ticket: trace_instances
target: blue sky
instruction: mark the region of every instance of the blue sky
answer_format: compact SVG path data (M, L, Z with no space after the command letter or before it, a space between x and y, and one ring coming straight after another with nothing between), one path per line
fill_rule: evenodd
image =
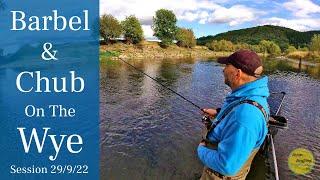
M125 0L100 0L100 14L111 14L121 21L127 16L134 15L139 19L142 25L144 32L145 38L152 38L153 31L151 27L152 23L152 18L157 10L163 8L171 10L176 14L178 20L177 25L180 27L191 28L197 37L212 35L232 30L245 28L268 24L286 27L300 31L320 30L320 0L210 0Z

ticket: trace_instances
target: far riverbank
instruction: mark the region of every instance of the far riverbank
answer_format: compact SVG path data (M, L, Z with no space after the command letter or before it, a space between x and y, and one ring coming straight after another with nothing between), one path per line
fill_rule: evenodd
M108 59L115 60L119 58L126 59L141 59L139 60L148 59L173 59L188 58L192 58L213 59L218 57L227 56L234 52L217 52L210 50L205 46L196 46L192 48L186 48L180 47L174 44L166 48L161 48L157 42L147 42L145 41L140 44L136 45L131 44L127 44L120 42L112 44L106 45L100 45L100 59ZM288 57L281 55L273 58L286 61L299 64L299 59L295 58L291 58L292 54L288 54ZM306 65L317 66L320 64L315 61L305 60L307 58L302 58L302 64L302 65ZM269 54L258 53L263 59L269 57ZM301 52L298 52L300 57L302 57Z
M170 59L175 58L212 58L216 57L227 56L233 52L215 52L210 50L204 46L196 46L192 48L183 48L176 45L172 45L165 49L160 47L157 42L143 42L138 45L127 44L121 43L117 43L109 45L100 45L100 57L107 57L111 59L115 59L119 58L126 59L162 59L166 58Z

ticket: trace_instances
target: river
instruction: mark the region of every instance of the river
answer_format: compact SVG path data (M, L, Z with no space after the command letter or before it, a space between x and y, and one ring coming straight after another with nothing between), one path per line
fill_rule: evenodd
M113 61L103 60L100 66L100 93L101 171L101 179L129 179L133 180L150 179L197 179L201 176L202 166L196 155L196 148L200 140L203 129L200 111L176 95L165 89L150 79L120 61ZM315 179L320 177L320 144L320 67L303 66L299 69L296 64L270 59L264 59L265 73L269 78L270 91L275 92L283 91L287 93L280 114L288 119L288 129L279 131L274 141L277 155L280 179ZM215 60L191 59L177 59L173 60L131 60L130 63L184 96L201 107L219 107L230 90L223 82L222 66L218 65ZM288 159L290 152L297 148L305 148L311 151L316 159L316 163L312 171L305 175L294 175L288 167ZM259 175L268 179L274 179L273 171L268 171Z

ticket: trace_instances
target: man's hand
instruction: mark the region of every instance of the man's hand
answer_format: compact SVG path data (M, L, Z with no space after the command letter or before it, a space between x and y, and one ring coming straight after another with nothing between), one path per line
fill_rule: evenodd
M203 112L211 118L214 118L217 114L217 110L215 109L203 109Z

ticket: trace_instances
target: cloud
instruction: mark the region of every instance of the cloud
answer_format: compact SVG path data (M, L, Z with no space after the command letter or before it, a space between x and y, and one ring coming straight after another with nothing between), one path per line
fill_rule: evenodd
M209 12L204 10L201 10L193 12L187 11L183 14L179 16L178 17L179 20L194 21L198 21L205 20L205 22L208 20L206 20L209 16Z
M235 5L229 8L226 8L221 5L221 2L226 2L230 0L213 1L205 0L184 0L183 2L179 0L161 0L163 1L155 0L100 0L100 15L105 14L111 14L121 21L125 19L128 16L133 15L137 17L140 21L143 26L144 34L145 38L153 37L153 32L151 28L153 16L157 10L162 8L172 10L175 14L178 20L182 20L190 22L197 22L201 24L213 23L225 23L231 26L238 25L245 22L253 20L258 14L256 10L247 7L243 5Z
M123 1L115 0L100 0L100 15L105 14L111 14L117 18L117 19L122 20L127 16L131 15L135 15L143 24L147 25L151 25L152 21L152 18L157 10L163 8L171 10L175 13L178 18L184 14L185 12L189 12L196 11L200 9L213 9L219 6L212 2L205 0L184 0L183 2L178 0L161 0L163 1L155 0L121 0Z
M287 10L291 12L294 17L295 18L290 19L286 17L271 17L266 19L258 20L262 23L259 25L264 25L268 24L271 25L275 25L290 28L299 31L306 31L320 29L320 19L319 17L311 16L317 13L320 13L320 6L314 3L310 0L288 0L290 1L284 3L279 7L283 7Z
M147 38L153 38L153 32L151 28L154 16L156 11L162 8L172 10L175 14L178 20L179 21L196 22L200 24L227 24L230 26L237 26L247 22L259 22L259 18L271 12L270 8L268 11L259 9L260 6L256 6L253 9L253 5L257 3L257 1L245 0L240 1L222 0L213 1L211 0L183 0L185 1L177 0L124 0L100 0L100 15L105 14L111 14L121 21L125 19L128 16L133 15L137 17L142 25L144 32L144 36ZM279 21L273 20L272 23L284 24ZM300 29L306 28L308 27L300 27ZM262 1L266 3L265 0Z
M290 0L290 1L283 4L283 7L292 12L294 16L299 17L305 18L310 17L310 14L319 13L320 13L320 6L314 3L310 0Z
M258 12L255 10L242 5L235 5L228 9L223 7L217 9L209 16L207 21L211 23L227 23L231 26L239 25L240 24L254 20Z
M144 37L149 39L152 38L153 38L153 33L154 33L152 29L151 25L142 25L142 28L144 33Z
M289 28L300 31L307 31L316 29L320 29L320 18L316 19L309 18L293 19L285 19L276 17L272 17L264 20L263 19L261 25L267 25L265 24L272 25L281 26Z
M183 2L179 0L132 0L121 1L117 0L101 0L100 5L100 13L101 15L106 13L111 14L117 18L117 19L122 20L127 16L131 15L135 15L139 19L142 24L147 25L151 25L153 16L158 9L163 8L171 10L175 13L178 20L183 20L191 22L196 21L201 24L210 23L226 23L232 26L240 24L244 22L250 21L254 19L258 14L256 10L242 5L235 5L229 8L225 8L219 4L206 0L184 0Z

